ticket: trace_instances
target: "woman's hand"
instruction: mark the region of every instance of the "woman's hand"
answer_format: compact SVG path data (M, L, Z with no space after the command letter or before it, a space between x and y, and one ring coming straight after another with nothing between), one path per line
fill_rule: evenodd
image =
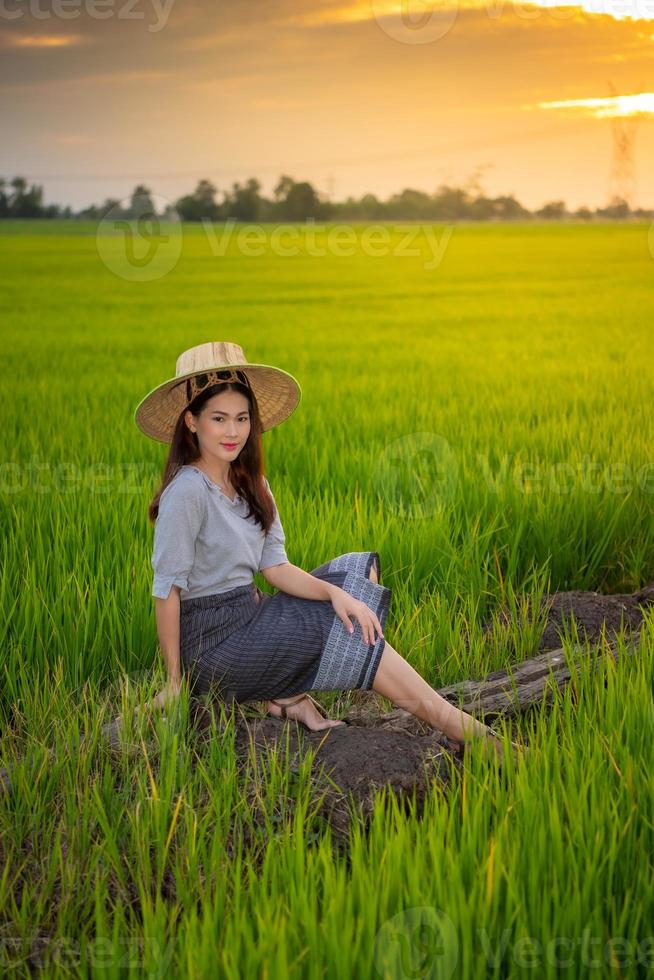
M344 623L349 632L353 632L354 628L349 617L353 615L360 623L365 643L371 644L375 643L375 629L379 636L383 636L382 626L376 614L363 602L353 597L345 590L335 586L330 598L335 612Z
M136 706L132 713L132 717L137 718L142 716L153 710L160 710L172 705L179 696L182 682L181 679L172 680L169 678L165 687L150 701ZM126 716L122 715L118 715L113 721L120 729L126 721Z
M165 687L157 694L153 700L145 705L146 708L150 708L154 710L158 710L170 706L179 696L181 688L181 679L173 680L169 679Z

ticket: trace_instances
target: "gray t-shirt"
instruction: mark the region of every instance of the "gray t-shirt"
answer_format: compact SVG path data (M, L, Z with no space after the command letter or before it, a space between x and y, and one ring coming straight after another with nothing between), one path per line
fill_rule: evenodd
M183 465L161 495L158 514L154 527L152 565L154 572L152 596L168 599L172 585L181 586L180 599L184 600L223 592L252 583L255 572L288 561L285 549L285 535L275 502L275 519L267 535L253 517L245 519L250 505L238 494L233 501L200 469L192 465ZM272 495L268 481L264 475L265 485Z

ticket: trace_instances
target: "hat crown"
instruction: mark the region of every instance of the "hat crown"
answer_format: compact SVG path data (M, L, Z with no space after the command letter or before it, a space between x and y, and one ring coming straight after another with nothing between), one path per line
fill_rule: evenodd
M141 401L134 412L134 420L144 434L158 441L170 443L181 415L192 399L209 384L231 380L232 373L250 388L257 401L262 432L278 425L290 416L300 402L301 390L299 383L291 374L275 366L248 362L241 345L229 342L210 342L191 347L177 358L175 376L156 386ZM227 369L231 369L229 378L216 377ZM242 371L245 381L238 376Z
M176 364L176 377L185 376L195 372L224 367L228 367L233 364L244 365L248 363L241 346L230 342L210 342L195 346L183 352L178 358Z

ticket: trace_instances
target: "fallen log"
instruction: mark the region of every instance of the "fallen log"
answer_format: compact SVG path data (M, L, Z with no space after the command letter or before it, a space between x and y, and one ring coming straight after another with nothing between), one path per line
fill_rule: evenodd
M592 671L600 666L604 654L611 655L616 662L619 654L616 643L606 643L600 651L580 645L572 647L568 658L564 648L547 651L519 663L512 668L495 671L478 681L466 680L438 689L438 693L452 704L477 717L482 717L487 724L500 717L510 718L526 712L533 706L542 702L551 703L554 697L554 688L561 690L568 684L574 671L586 661ZM384 721L400 723L410 729L415 729L416 716L401 708L397 708L381 716ZM622 648L627 655L633 655L638 645L628 641Z

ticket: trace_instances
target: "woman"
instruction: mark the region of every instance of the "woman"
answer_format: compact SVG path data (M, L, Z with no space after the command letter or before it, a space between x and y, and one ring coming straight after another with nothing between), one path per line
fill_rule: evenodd
M285 420L298 405L302 394L296 378L276 367L248 363L240 346L228 342L203 344L181 353L174 377L147 394L135 411L135 422L147 436L171 444L161 487L149 507L149 517L155 524L152 561L157 630L168 673L168 684L151 704L157 708L178 695L184 674L188 675L192 695L212 691L229 703L268 699L268 710L278 717L295 719L314 732L347 723L326 717L308 690L372 689L445 733L451 739L463 742L485 735L501 758L503 745L488 727L441 697L382 636L392 591L381 584L380 557L376 551L347 552L308 572L287 561L285 535L268 480L263 474L262 433ZM254 586L253 575L258 571L278 592L266 594Z

